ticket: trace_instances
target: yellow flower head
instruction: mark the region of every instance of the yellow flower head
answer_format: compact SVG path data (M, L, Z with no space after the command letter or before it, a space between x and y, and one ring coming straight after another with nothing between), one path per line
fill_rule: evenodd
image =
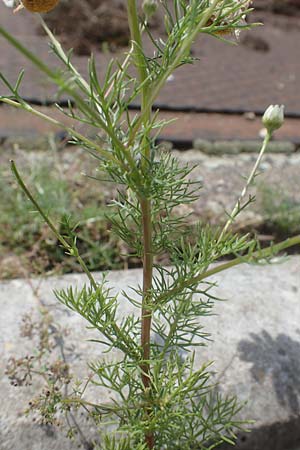
M22 9L25 8L31 12L45 13L50 11L51 10L58 4L59 0L20 0L19 4L18 5L14 10L14 12L17 12ZM15 3L15 0L3 0L4 4L8 7L14 7Z

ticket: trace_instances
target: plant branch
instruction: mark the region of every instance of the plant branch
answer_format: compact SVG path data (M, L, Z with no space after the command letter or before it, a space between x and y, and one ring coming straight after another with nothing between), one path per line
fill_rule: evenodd
M222 240L229 227L233 222L240 209L240 205L246 194L256 175L262 159L267 148L269 142L271 138L271 134L268 132L265 138L261 149L259 155L243 189L231 213L227 222L222 230L218 239L218 244Z
M85 273L94 289L97 289L97 284L89 270L79 254L77 248L69 244L57 229L51 219L47 216L39 205L34 198L29 190L26 186L21 177L16 167L15 162L11 159L11 169L20 187L39 213L43 218L58 240L69 253L70 255L75 257Z
M108 126L99 114L99 108L94 109L85 101L82 98L72 87L72 83L68 79L66 80L61 77L58 72L55 72L49 68L46 64L31 52L9 33L0 26L0 34L28 59L40 70L44 73L57 85L68 94L72 96L76 104L85 114L93 119L97 125L105 131L115 146L124 156L132 170L136 171L136 164L130 152L118 138L114 129ZM63 61L71 70L75 76L75 80L79 82L80 86L86 89L86 85L83 79L69 62L60 45L49 30L49 34L50 38L53 37L52 42L57 50L59 55ZM75 137L76 133L72 133Z
M143 358L142 371L142 378L145 388L150 388L150 367L149 363L150 355L150 337L152 313L150 306L151 302L152 273L153 269L153 258L151 244L152 236L150 210L150 206L149 201L141 199L141 203L143 222L144 252L143 263L143 300L141 317L142 321L142 328L141 343L143 351L142 360Z
M274 245L268 247L262 250L254 252L248 256L238 257L232 260L225 263L222 263L211 269L205 271L194 277L189 278L182 282L177 286L165 292L157 297L156 301L161 302L171 297L179 294L185 289L191 288L194 285L199 283L203 280L208 278L211 276L241 264L246 263L254 263L261 260L268 258L277 253L284 250L296 245L300 245L300 235L296 235L298 236L293 237Z
M150 381L150 343L152 312L150 306L152 302L151 293L153 269L152 234L151 200L141 195L140 201L142 216L143 242L143 295L141 315L141 341L142 353L141 374L142 380L145 390L151 390ZM135 49L134 56L135 62L139 75L139 80L142 87L141 113L143 120L140 125L145 127L151 116L151 110L152 104L148 102L148 93L147 72L144 59L143 46L137 10L136 0L127 0L128 14L128 18L132 41ZM150 146L147 140L147 136L144 136L141 143L142 163L142 168L147 172L150 154ZM154 446L154 434L150 431L145 433L145 441L148 448L153 450ZM149 417L151 413L152 405L148 404L145 408L145 414Z
M83 142L87 147L95 150L104 158L108 160L116 162L116 160L111 153L104 149L93 141L87 138L83 135L72 128L57 120L35 109L27 103L23 102L21 103L12 99L0 96L0 101L16 108L25 110L30 113L34 115L51 124L61 128L66 131L72 136Z
M127 0L128 19L132 42L134 51L133 50L134 61L135 59L135 64L138 70L140 83L143 83L147 77L147 73L144 59L142 38L141 34L139 21L138 16L136 0Z
M137 133L140 128L141 124L145 122L145 115L149 109L151 110L153 104L158 95L165 84L168 78L174 71L178 66L186 53L190 48L197 35L201 29L205 26L212 14L216 7L222 0L214 0L212 4L204 11L203 16L196 27L193 29L191 29L189 35L184 39L180 49L177 54L173 61L163 73L163 74L155 83L152 87L150 94L147 99L147 102L144 106L144 111L142 110L140 116L132 130L129 140L128 145L132 144Z

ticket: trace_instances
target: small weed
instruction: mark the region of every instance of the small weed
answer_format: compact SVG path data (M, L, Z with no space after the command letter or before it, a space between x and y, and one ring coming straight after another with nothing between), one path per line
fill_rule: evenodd
M300 203L296 201L285 193L281 188L263 184L259 188L261 200L261 209L264 213L264 226L269 230L278 238L294 235L300 232Z
M44 152L32 153L26 162L28 175L27 181L42 208L47 211L59 228L60 232L64 234L66 218L76 225L77 245L90 270L107 270L141 266L134 255L124 256L132 252L121 240L111 232L110 216L114 209L106 205L115 194L103 181L102 196L94 189L95 181L81 175L75 170L80 161L86 164L88 160L80 153L70 153L70 146L60 151L54 148L54 158L48 158ZM27 275L68 273L81 271L74 258L69 258L52 233L33 209L32 205L18 187L9 170L1 168L0 173L0 278L12 278ZM300 232L300 204L291 198L282 190L262 183L258 187L260 202L260 209L263 213L263 223L251 230L262 231L272 234L275 240ZM197 232L192 224L186 223L181 231L189 235L189 240L192 246ZM158 258L160 263L170 264L169 255L165 252ZM87 165L84 172L91 173L91 168Z
M57 158L55 162L46 159L41 163L30 161L28 181L39 203L49 214L63 233L65 220L68 216L75 225L78 236L78 247L85 259L90 270L105 270L122 268L128 264L122 255L125 251L118 239L109 232L111 227L109 219L112 210L106 206L105 199L93 190L93 180L87 183L81 183L74 179L72 168L67 166L62 170L63 165ZM1 168L0 173L0 261L1 273L0 278L9 278L27 273L35 274L44 273L64 273L81 270L73 259L66 257L65 252L57 243L52 233L43 222L26 197L18 188L9 170ZM8 267L13 261L13 270ZM16 265L20 267L21 271L16 269ZM75 156L70 163L74 164Z

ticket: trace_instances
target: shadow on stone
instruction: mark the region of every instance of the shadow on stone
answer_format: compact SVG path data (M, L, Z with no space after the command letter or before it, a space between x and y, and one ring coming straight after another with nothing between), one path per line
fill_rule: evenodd
M299 450L300 446L300 417L291 419L288 423L276 423L269 426L264 426L257 429L253 429L250 433L239 433L235 448L230 444L225 444L218 447L218 450L278 450Z
M265 329L261 334L250 333L251 340L241 340L238 346L239 356L242 361L252 362L251 372L252 376L256 382L263 383L266 377L270 378L279 405L289 411L291 415L300 414L300 341L293 340L290 336L282 333L277 336L277 338L273 338Z

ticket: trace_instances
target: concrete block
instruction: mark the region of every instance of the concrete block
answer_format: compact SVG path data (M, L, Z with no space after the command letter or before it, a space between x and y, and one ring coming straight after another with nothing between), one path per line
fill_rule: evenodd
M293 256L281 263L264 266L243 265L217 275L211 281L216 282L215 295L228 301L216 302L213 316L201 318L200 322L212 336L212 341L197 350L195 363L200 366L204 361L214 361L213 368L216 372L215 378L219 381L219 389L224 393L237 395L241 402L246 402L239 418L254 419L253 433L239 435L238 448L245 450L289 450L295 447L300 441L300 256ZM4 373L6 362L11 355L18 357L31 353L30 345L19 334L20 319L26 313L36 314L41 301L51 312L58 324L67 325L70 331L65 341L69 361L78 376L88 375L87 363L103 356L101 345L87 341L96 334L86 328L85 321L58 303L51 290L75 284L79 286L86 282L85 275L68 275L40 280L14 280L0 283L0 303L1 307L0 328L0 356L1 360L0 375L0 450L73 450L76 445L56 429L35 424L30 417L24 417L22 412L30 399L40 388L38 383L28 387L16 388L12 386ZM111 272L108 277L109 283L119 293L128 286L135 286L140 283L142 275L140 269L121 272ZM124 315L132 311L132 307L120 296L120 314ZM95 436L96 431L92 426L83 424L87 435ZM95 390L93 396L104 395ZM116 352L109 357L119 357ZM98 279L102 274L94 274Z

